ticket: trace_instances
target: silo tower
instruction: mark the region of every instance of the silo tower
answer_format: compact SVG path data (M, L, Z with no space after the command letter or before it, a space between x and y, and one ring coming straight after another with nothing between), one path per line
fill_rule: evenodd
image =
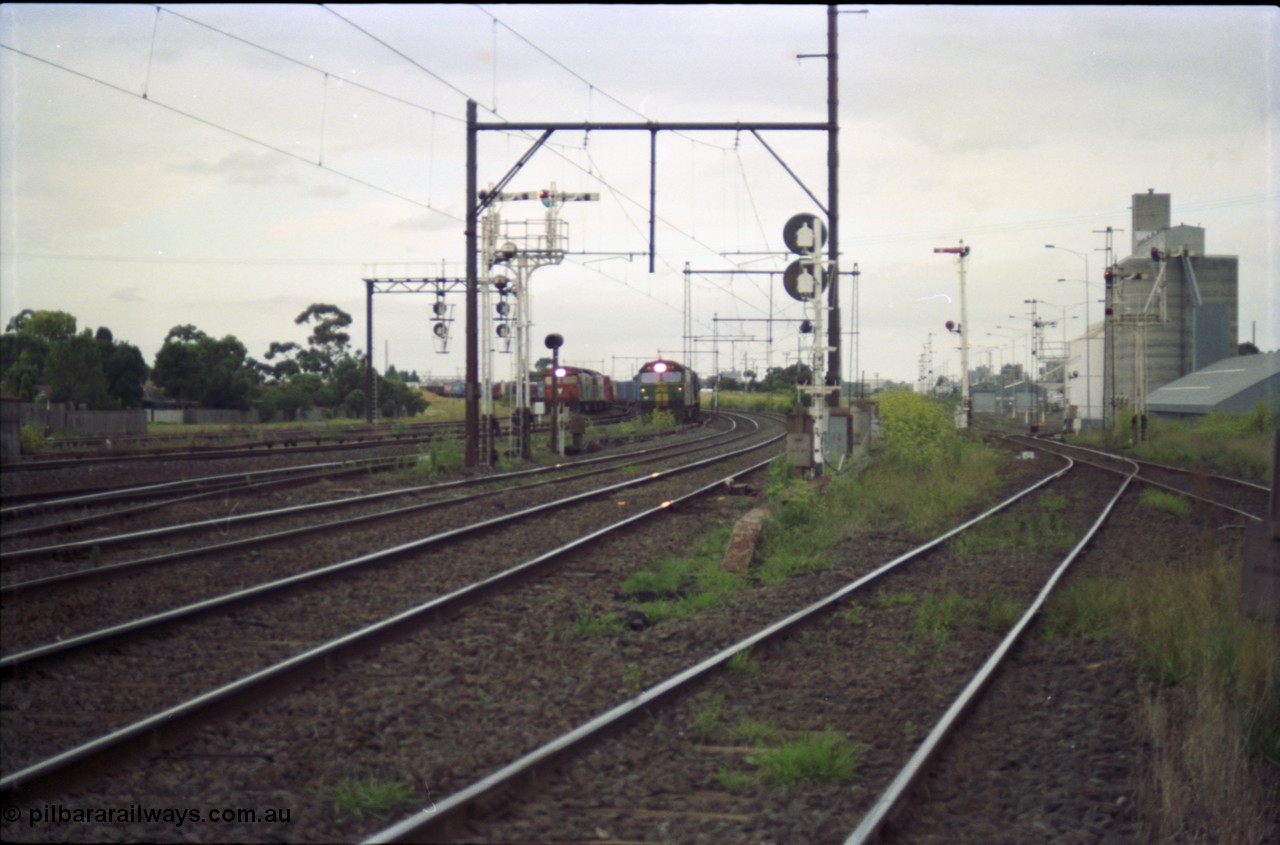
M1144 409L1147 394L1181 377L1237 353L1238 307L1238 257L1206 255L1204 228L1182 224L1172 225L1170 194L1145 193L1132 195L1132 254L1106 271L1107 314L1105 396L1113 421L1123 408Z

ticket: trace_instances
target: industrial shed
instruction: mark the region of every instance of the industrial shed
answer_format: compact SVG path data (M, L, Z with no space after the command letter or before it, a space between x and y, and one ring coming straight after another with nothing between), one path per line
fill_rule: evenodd
M1280 413L1280 351L1261 354L1238 356L1223 359L1163 386L1147 395L1147 411L1163 419L1178 420L1200 416L1215 411L1242 413L1253 411L1261 401L1274 413Z

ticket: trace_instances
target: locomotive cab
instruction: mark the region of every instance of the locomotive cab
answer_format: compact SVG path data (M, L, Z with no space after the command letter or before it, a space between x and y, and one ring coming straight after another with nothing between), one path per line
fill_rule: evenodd
M638 405L641 412L647 414L657 410L669 410L678 421L685 422L697 419L700 407L700 386L697 374L677 362L662 359L646 363L641 367L636 379L638 390Z

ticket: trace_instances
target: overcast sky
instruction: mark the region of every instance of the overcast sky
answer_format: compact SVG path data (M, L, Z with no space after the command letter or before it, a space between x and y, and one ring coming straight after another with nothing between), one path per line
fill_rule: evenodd
M190 323L212 336L236 335L259 360L273 341L304 341L309 331L293 322L311 303L333 303L354 316L353 340L364 347L366 275L461 276L464 270L465 102L474 98L482 121L823 122L827 114L826 63L826 31L822 6L188 5L0 5L0 318L5 324L22 309L60 309L139 347L150 363L171 327ZM1087 274L1097 322L1107 226L1115 228L1116 259L1130 254L1130 197L1150 189L1172 195L1172 222L1205 227L1208 253L1239 256L1240 337L1268 351L1280 347L1280 14L1272 7L851 6L839 17L841 270L859 267L856 373L914 382L931 335L936 372L959 376L959 355L944 322L961 319L957 265L933 248L969 244L967 287L972 364L1025 361L1030 299L1075 335L1084 327ZM722 335L720 368L782 366L795 360L801 304L786 297L778 275L711 273L726 270L782 271L788 263L781 231L792 214L817 211L796 180L826 203L826 133L762 132L795 179L747 132L658 133L657 273L648 273L648 132L556 132L507 189L599 192L599 202L566 204L570 256L531 275L536 357L546 332L565 336L564 360L627 377L642 357L683 354L684 268L691 267L695 367L711 371L711 336ZM464 370L460 294L448 354L435 351L429 294L376 295L374 363L450 378ZM480 132L478 178L481 187L499 180L532 145L530 132ZM539 203L510 202L501 211L514 226L543 219ZM845 332L854 332L848 277L842 279ZM499 356L496 375L508 377L511 356Z

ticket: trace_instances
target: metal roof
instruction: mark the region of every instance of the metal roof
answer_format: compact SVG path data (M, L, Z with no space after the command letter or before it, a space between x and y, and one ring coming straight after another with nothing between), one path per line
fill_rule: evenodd
M1239 412L1251 410L1259 399L1266 401L1271 408L1280 404L1280 351L1252 355L1236 356L1223 359L1163 386L1147 395L1147 409L1158 412L1191 414L1207 413L1216 409Z

